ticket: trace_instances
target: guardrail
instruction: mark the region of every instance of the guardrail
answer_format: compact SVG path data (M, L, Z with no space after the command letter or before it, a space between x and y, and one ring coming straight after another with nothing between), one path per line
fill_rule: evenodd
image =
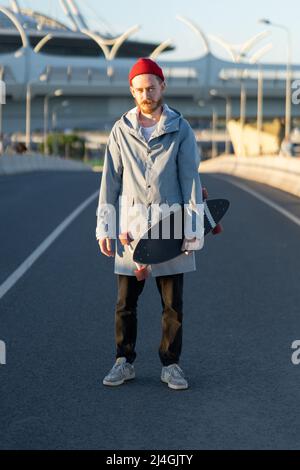
M59 157L39 155L5 155L0 157L0 174L4 175L37 171L92 171L90 167L82 162L69 159L64 159Z
M201 162L199 169L200 173L223 173L263 183L295 195L300 197L300 158L277 156L238 157L234 156L227 156L225 155Z

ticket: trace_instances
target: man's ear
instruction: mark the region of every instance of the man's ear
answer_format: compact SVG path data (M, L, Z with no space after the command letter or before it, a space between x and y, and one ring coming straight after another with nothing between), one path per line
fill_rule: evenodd
M135 92L133 87L131 85L130 87L130 91L133 97L135 98Z

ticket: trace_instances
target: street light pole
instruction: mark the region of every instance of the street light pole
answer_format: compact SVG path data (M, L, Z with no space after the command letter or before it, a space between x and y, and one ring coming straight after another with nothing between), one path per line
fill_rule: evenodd
M262 153L261 136L263 124L263 73L261 64L259 64L258 75L258 83L257 104L257 123L258 141L258 145L259 155L263 154Z
M52 123L51 127L53 132L56 128L57 126L57 111L60 107L65 108L69 106L69 102L70 101L66 100L59 104L53 107L52 114Z
M231 98L228 96L226 96L226 133L225 152L227 156L230 152L230 135L228 129L228 124L231 119L232 111L232 107Z
M48 141L47 137L48 131L48 122L49 104L49 95L46 95L44 101L44 155L48 155L49 154Z
M249 64L258 64L257 87L257 123L258 145L258 154L261 155L262 153L262 139L263 117L263 86L264 82L263 69L260 59L274 46L270 43L265 46L255 53L249 60Z
M49 154L48 139L48 126L49 106L49 99L54 96L55 97L63 95L63 90L59 89L54 92L55 93L50 93L45 96L44 101L44 154L47 155Z
M2 155L4 149L3 148L3 110L2 106L3 106L2 100L2 96L0 94L0 155ZM4 68L2 65L0 68L0 79L1 83L3 81L4 73ZM0 92L1 94L1 89Z
M226 123L226 134L225 149L225 153L228 155L230 152L230 136L228 130L228 122L230 121L232 113L232 108L231 99L229 95L227 95L219 94L217 90L213 89L209 92L211 96L218 97L225 99L226 101L225 115L226 115L225 119Z
M216 158L218 153L216 137L217 125L218 117L216 109L213 105L212 108L212 158Z
M25 125L26 129L25 134L25 141L27 149L28 150L32 149L31 148L31 110L32 90L32 85L37 84L37 82L28 81L26 91L26 121ZM45 77L43 74L40 78L41 81L44 81Z
M31 88L31 84L30 81L27 85L26 96L26 147L29 152L31 148L31 92L32 94Z
M286 126L285 137L290 140L291 129L292 125L291 124L291 113L292 109L291 94L292 69L292 51L291 36L290 31L286 28L284 27L285 30L287 34L288 40L288 47L287 45L288 51L287 69L286 86Z
M212 113L212 124L211 143L211 149L212 153L211 154L211 158L213 158L217 157L218 151L217 146L217 142L215 137L217 129L217 125L218 117L217 112L215 106L211 105L210 105ZM198 105L203 108L205 107L205 102L203 101L198 101Z
M290 140L291 128L291 105L292 107L291 98L291 92L292 70L292 47L291 34L289 29L284 25L274 23L267 19L262 19L258 22L281 29L285 31L287 35L287 53L286 76L286 92L285 115L285 138Z
M263 117L263 74L261 64L259 64L257 86L258 86L257 101L257 124L259 147L259 154L261 154L261 136ZM244 80L247 69L243 69L241 77L241 105L240 109L241 135L241 142L242 152L244 155L244 128L246 120L246 99L247 101L246 90ZM258 63L259 59L267 52L273 47L271 43L266 46L262 48L258 51L249 59L249 63L252 64Z
M243 70L241 78L241 82L240 99L240 121L242 129L244 129L246 118L246 104L247 100L246 87L244 81L244 70Z

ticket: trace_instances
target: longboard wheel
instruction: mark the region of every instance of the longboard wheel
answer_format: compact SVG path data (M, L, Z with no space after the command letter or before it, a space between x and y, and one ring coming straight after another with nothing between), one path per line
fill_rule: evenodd
M132 240L128 233L129 232L125 232L120 234L119 235L119 239L122 245L125 246L123 245L128 245L130 244Z
M214 228L212 231L212 234L215 235L222 233L224 231L223 227L219 222Z
M140 281L144 280L148 278L149 274L147 267L148 266L144 266L139 269L135 270L134 271L135 275L138 281Z
M204 186L202 189L202 194L203 200L209 199L208 198L208 192L206 188Z

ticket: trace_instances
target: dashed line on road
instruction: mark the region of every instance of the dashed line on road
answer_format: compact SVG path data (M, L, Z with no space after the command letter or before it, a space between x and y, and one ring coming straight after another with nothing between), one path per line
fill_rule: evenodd
M0 300L17 282L30 268L37 260L50 246L59 236L80 214L87 206L97 198L99 191L96 191L82 203L65 219L60 223L57 227L25 260L0 286Z
M230 177L211 175L214 177L221 180L226 181L236 186L260 200L274 209L293 222L297 225L300 226L300 218L296 216L289 211L285 209L268 198L262 195L256 191L250 188L244 184L236 181L233 181Z

